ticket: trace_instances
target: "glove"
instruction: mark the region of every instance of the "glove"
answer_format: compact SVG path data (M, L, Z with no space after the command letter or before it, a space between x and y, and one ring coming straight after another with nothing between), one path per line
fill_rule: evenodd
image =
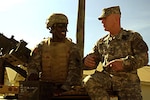
M62 89L66 91L70 90L71 88L72 87L68 84L66 83L62 85L61 88Z

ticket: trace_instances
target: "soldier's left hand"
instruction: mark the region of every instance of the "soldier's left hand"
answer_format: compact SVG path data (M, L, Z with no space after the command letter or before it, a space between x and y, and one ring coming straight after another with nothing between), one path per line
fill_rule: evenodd
M116 59L114 60L109 62L106 66L107 67L111 68L112 71L122 71L123 69L123 63L122 59Z

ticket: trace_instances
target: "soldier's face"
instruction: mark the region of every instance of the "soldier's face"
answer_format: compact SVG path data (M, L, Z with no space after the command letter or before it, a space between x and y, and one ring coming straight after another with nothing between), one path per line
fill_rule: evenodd
M67 28L67 24L62 23L59 23L55 24L55 33L53 33L54 37L61 40L62 38L63 40L66 36Z
M102 19L102 23L105 31L107 31L111 32L111 31L113 28L115 24L115 17L112 13L112 15L110 15Z

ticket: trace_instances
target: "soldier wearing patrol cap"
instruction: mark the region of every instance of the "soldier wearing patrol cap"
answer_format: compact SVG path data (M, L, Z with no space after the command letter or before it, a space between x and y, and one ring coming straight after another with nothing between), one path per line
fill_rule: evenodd
M31 81L38 80L39 80L52 83L57 83L55 89L57 90L59 90L54 93L56 95L60 95L62 91L63 92L69 91L73 88L71 87L80 86L82 76L81 63L81 56L79 52L79 49L76 44L71 41L70 39L66 38L68 20L67 16L61 13L55 13L51 15L50 15L46 21L46 28L51 31L50 32L52 35L52 37L45 38L42 42L37 45L37 46L33 51L31 59L28 65L28 75L27 80Z
M85 87L88 93L92 100L110 100L110 99L109 95L110 91L116 93L118 97L118 100L142 100L140 82L139 78L137 74L137 69L138 69L148 64L148 48L141 35L137 32L132 31L123 29L120 24L121 13L120 8L119 6L112 6L114 7L104 8L102 12L102 13L98 18L102 23L105 31L106 31L110 32L105 36L97 41L97 42L93 49L93 52L88 54L84 59L83 64L84 62L84 67L87 69L96 69L100 61L103 65L103 70L101 71L95 71L95 73L87 77L83 80L84 84Z

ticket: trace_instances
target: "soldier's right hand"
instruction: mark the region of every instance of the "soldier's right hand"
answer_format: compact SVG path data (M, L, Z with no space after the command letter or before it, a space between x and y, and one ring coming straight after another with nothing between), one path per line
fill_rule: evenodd
M39 78L38 74L33 73L31 74L27 77L28 82L29 81L38 81L39 79Z
M87 55L84 60L84 65L90 68L95 68L96 64L95 60L96 56L93 54L89 54L91 55Z

